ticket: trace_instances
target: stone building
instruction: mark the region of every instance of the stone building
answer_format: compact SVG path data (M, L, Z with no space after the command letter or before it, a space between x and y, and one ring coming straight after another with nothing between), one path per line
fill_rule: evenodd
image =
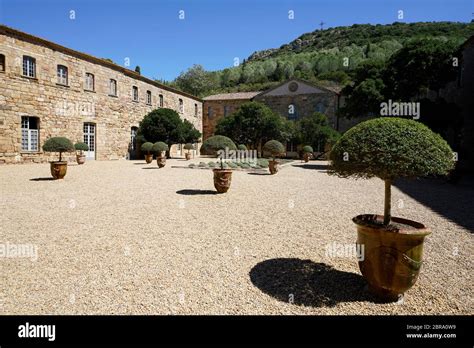
M203 110L204 114L203 119L203 139L206 139L214 134L217 122L224 117L228 116L239 108L244 103L250 101L261 92L237 92L235 93L230 93L213 95L203 98Z
M338 117L336 112L342 104L343 99L340 93L340 88L334 87L327 87L317 86L305 81L295 78L287 81L269 90L260 92L231 93L214 95L204 98L203 108L204 112L203 119L203 138L206 139L214 134L215 130L215 126L220 119L230 114L244 102L255 101L265 104L275 112L290 120L297 120L303 117L311 115L315 112L319 112L325 114L328 118L329 124L335 129L342 132L354 125L357 121ZM297 144L288 141L287 146L287 154L291 156L297 153Z
M42 143L51 136L64 136L74 142L83 141L90 146L87 158L102 160L133 158L137 153L137 146L135 138L139 123L146 114L159 107L175 109L182 118L190 121L202 133L202 101L198 98L163 85L107 60L97 58L4 26L0 26L0 163L42 162L52 159L55 154L42 153ZM171 149L171 155L181 155L182 145L174 145Z

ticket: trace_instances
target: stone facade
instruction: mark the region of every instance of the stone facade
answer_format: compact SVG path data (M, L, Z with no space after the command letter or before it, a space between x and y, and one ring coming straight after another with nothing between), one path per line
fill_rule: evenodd
M350 128L361 120L351 120L337 117L337 111L344 101L339 88L329 88L313 85L305 81L297 79L291 79L267 91L261 92L230 93L206 97L203 104L204 114L203 119L204 139L206 139L214 134L216 124L224 115L224 110L227 109L227 115L236 110L242 103L250 101L256 101L266 105L275 112L288 119L293 120L297 120L303 117L308 116L316 112L320 112L326 115L331 126L338 131L343 132ZM288 143L287 146L287 156L298 156L297 144ZM209 110L213 110L211 116Z
M243 103L251 101L254 96L261 92L244 92L242 93L232 93L215 95L207 97L203 99L203 139L205 140L214 134L217 122L224 117L236 111Z
M43 153L41 147L46 139L53 136L64 136L75 142L84 141L84 131L90 132L89 125L94 131L93 137L88 138L95 143L95 152L90 152L95 159L104 160L127 158L137 153L132 147L131 135L146 114L160 106L160 94L163 101L161 107L170 108L178 111L182 118L190 121L202 133L202 101L198 98L172 89L110 62L81 53L33 36L0 25L0 61L5 61L0 66L0 163L42 162L56 158L56 154ZM38 143L37 150L29 151L22 150L22 137L26 116L34 127L38 128ZM24 55L35 59L35 78L23 76ZM58 64L67 67L67 82L61 85L58 76ZM86 73L94 76L94 90L89 90L86 85ZM117 86L116 96L110 95L110 79L116 80ZM180 146L174 145L171 149L171 155L181 155ZM133 86L138 87L138 101L133 100ZM147 101L151 92L151 104ZM69 154L70 160L74 154Z
M286 118L295 120L312 114L317 111L325 114L328 118L329 124L339 131L343 133L361 120L351 120L337 117L336 111L344 104L344 97L340 95L340 88L334 88L315 86L305 81L297 79L292 79L268 91L260 92L251 92L233 93L214 95L204 98L203 111L204 111L203 122L203 137L206 139L214 134L216 124L224 115L224 110L227 109L227 114L234 112L242 103L250 101L256 101L265 104L275 112ZM212 110L211 114L208 112Z

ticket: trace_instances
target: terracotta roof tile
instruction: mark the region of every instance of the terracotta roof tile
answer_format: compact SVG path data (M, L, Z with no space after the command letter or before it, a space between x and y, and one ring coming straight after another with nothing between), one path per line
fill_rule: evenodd
M229 93L219 94L208 96L202 99L205 101L218 100L234 100L247 99L249 100L262 92L260 91L255 91L251 92L241 92Z

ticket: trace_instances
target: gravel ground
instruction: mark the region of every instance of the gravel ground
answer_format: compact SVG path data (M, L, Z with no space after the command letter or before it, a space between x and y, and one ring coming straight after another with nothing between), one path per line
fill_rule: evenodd
M297 162L287 165L275 176L235 172L230 191L222 195L213 194L214 190L211 171L171 167L191 163L174 158L162 169L157 169L156 162L147 165L140 161L88 162L82 166L71 164L63 181L40 180L49 177L49 164L0 166L0 203L1 209L0 244L30 244L37 247L37 258L0 258L0 314L388 314L474 314L472 268L474 236L469 229L473 225L474 189L466 187L456 187L443 183L423 184L433 201L452 194L442 205L456 217L465 216L465 221L451 220L440 213L439 204L435 211L393 187L393 214L422 222L434 230L425 242L425 263L417 283L406 295L402 303L379 304L368 294L355 258L337 258L326 256L326 245L333 243L355 243L356 229L350 218L361 213L381 213L383 206L383 183L378 179L358 181L327 176L321 161L304 164Z

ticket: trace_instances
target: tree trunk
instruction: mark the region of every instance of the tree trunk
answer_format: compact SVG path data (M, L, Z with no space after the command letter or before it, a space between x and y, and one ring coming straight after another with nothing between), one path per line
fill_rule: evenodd
M389 225L391 220L391 188L392 180L390 179L385 179L385 192L384 213L384 225Z
M59 155L59 160L61 163L62 159L62 153L60 150Z

